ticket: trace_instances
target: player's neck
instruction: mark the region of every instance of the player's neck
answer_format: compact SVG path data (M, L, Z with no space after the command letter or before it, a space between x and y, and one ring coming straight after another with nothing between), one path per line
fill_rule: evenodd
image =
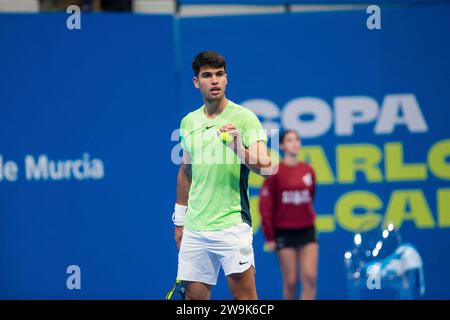
M296 157L297 156L289 155L285 155L284 159L283 160L283 164L284 164L289 167L296 167L294 166L298 165L298 161Z
M205 116L209 118L214 118L223 112L229 101L226 97L223 97L223 98L217 101L209 101L205 100Z

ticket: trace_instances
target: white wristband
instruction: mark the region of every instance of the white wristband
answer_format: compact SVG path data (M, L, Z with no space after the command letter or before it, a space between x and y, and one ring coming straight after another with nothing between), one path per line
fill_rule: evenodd
M183 205L180 205L176 203L175 205L174 212L172 216L172 219L175 226L184 226L184 221L188 207Z

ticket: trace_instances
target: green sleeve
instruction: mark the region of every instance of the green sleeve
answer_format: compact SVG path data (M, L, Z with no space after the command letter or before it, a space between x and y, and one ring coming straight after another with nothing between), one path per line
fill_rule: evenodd
M180 143L183 150L188 151L186 144L185 139L187 132L187 127L186 129L187 123L187 122L186 118L183 118L180 125Z
M245 122L243 126L242 138L244 146L247 148L253 143L258 141L262 141L267 142L267 137L265 132L259 120L255 114L251 110L247 110L247 113L245 118Z

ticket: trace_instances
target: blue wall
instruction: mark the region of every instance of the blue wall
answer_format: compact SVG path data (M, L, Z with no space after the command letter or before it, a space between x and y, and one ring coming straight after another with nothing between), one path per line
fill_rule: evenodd
M402 223L400 232L405 240L416 244L424 259L428 298L449 298L450 277L438 270L446 270L450 265L446 252L450 239L448 218L440 224L437 206L438 189L446 190L442 197L448 199L450 168L448 164L450 132L447 127L449 98L447 92L450 68L448 60L450 47L442 35L449 27L450 7L444 6L382 10L382 30L368 30L365 25L367 15L361 11L238 17L183 19L180 24L182 61L182 108L185 113L194 105L198 105L198 94L191 84L190 59L198 51L212 48L221 52L229 59L228 95L237 102L254 108L266 126L275 124L282 128L287 125L304 133L303 144L310 148L320 148L329 166L319 166L319 161L312 161L320 177L316 205L321 222L318 296L325 299L346 298L343 254L352 244L352 238L356 223L369 223L367 231L383 225L382 219ZM337 98L362 97L376 105L379 113L366 123L355 125L353 134L341 135L333 122L327 131L308 137L309 132L294 120L288 110L299 110L301 106L293 107L294 99L307 97L319 99L329 107L333 119L342 111L336 108ZM402 124L395 126L391 133L383 134L375 131L382 109L388 109L390 95L402 96L393 104L409 110L413 106L403 98L414 97L427 127L414 131ZM374 156L368 158L378 162L376 171L381 177L370 181L358 171L354 182L343 181L348 163L337 164L337 149L346 145L349 152L365 152L358 148L360 144L368 145L371 152L379 155L379 160ZM259 293L262 298L280 298L278 279L274 279L273 272L277 267L276 259L262 251L262 235L258 230L256 240ZM400 142L405 163L420 163L426 177L411 180L400 178L396 181L387 177L385 159L401 162L400 155L388 154L385 145ZM444 176L435 177L426 159L431 147L440 142L447 157ZM357 203L353 206L357 216L351 220L341 208L353 199ZM276 115L268 116L263 103L255 103L253 99L263 99L275 105ZM441 199L440 216L448 216L450 211L448 200ZM376 211L375 222L367 216L359 217L367 211ZM251 184L255 195L260 183L256 178ZM367 207L367 198L376 203L375 208ZM329 169L331 177L327 176L322 169ZM198 30L202 30L202 37L196 37ZM351 192L365 192L352 196Z
M353 234L361 223L366 223L367 230L373 230L389 220L397 221L403 239L414 243L423 257L427 287L426 298L449 299L450 276L445 272L450 266L446 250L450 242L450 142L448 98L450 44L445 40L449 28L450 6L382 9L382 30L367 30L365 11L178 19L167 16L115 15L83 14L81 30L67 31L64 14L0 15L0 156L0 265L0 298L128 298L161 299L174 279L177 259L170 216L175 198L177 166L171 162L171 153L176 144L170 137L183 115L201 104L201 97L192 85L191 59L198 52L207 48L222 52L228 59L228 97L254 109L265 126L294 127L302 132L305 157L314 165L319 176L316 204L320 234L319 299L343 299L347 297L342 253L352 246ZM257 209L257 195L261 180L252 175L250 186L255 227L255 246L258 292L261 298L281 298L281 284L276 257L264 251ZM54 161L71 160L72 167L82 158L80 176L69 170L69 178L58 180L27 175L41 154ZM342 115L356 97L376 111L367 122L354 125L352 134L344 134L338 124L349 125ZM312 98L331 116L329 126L314 134L307 124L315 119L309 114L298 115L304 106L299 98ZM384 111L399 107L397 119L410 119L410 127L400 123L389 133L380 133ZM66 289L67 265L79 265L82 273L82 290ZM371 177L357 170L353 182L348 159L340 159L362 152L352 167L372 161ZM399 150L403 150L403 162L417 164L412 172L418 178L409 179L398 177L402 168ZM230 298L223 275L213 293L213 298ZM18 169L17 179L11 178L14 162ZM318 159L313 151L324 152Z
M1 104L0 151L4 161L15 161L20 169L16 182L0 181L0 298L161 298L176 270L176 250L172 240L170 215L175 197L176 167L170 163L170 135L179 118L175 101L175 82L172 42L172 18L168 16L82 15L82 30L69 31L65 26L66 15L0 15L1 71L0 90ZM37 162L40 155L46 155L49 160L83 159L85 152L92 159L100 159L104 167L104 178L88 176L80 180L75 177L61 180L26 179L25 157L30 154ZM66 288L66 267L73 264L81 268L82 289L70 291Z

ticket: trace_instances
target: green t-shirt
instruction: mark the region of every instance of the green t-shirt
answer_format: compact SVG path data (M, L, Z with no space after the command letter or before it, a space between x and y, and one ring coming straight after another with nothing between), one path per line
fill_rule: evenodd
M249 205L248 182L249 168L242 163L235 153L220 140L217 134L219 128L227 124L233 124L241 134L243 143L246 148L257 140L267 142L267 137L260 122L254 113L248 109L229 101L226 107L219 115L212 119L207 118L204 112L204 106L190 113L181 120L180 137L182 149L190 153L192 169L192 180L189 193L188 208L185 221L185 228L189 230L221 230L239 223L245 222L251 225L251 218Z

